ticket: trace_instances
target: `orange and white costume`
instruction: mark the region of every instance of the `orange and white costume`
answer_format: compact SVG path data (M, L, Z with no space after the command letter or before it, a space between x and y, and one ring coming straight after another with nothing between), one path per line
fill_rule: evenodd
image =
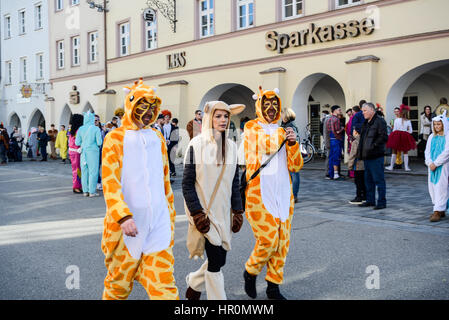
M127 299L132 289L134 279L142 284L151 299L179 299L178 292L173 274L174 270L174 260L172 249L174 242L174 224L175 220L174 197L170 184L169 165L165 140L161 133L150 127L159 112L161 101L156 95L154 89L146 85L140 80L130 88L124 88L128 93L125 99L125 112L121 126L106 135L102 155L102 182L107 211L104 221L104 228L102 240L102 249L105 255L105 262L108 272L104 282L103 299ZM141 129L133 122L133 113L143 99L154 102L157 107L149 124ZM120 222L130 216L134 219L138 233L135 237L126 236L122 233Z
M283 271L289 247L289 243L294 204L294 199L289 172L297 172L302 168L303 164L299 143L293 145L285 144L269 163L248 185L246 191L246 201L245 212L254 234L256 242L253 250L245 265L245 269L249 274L254 276L259 274L267 264L266 280L275 284L281 284L283 280ZM246 167L246 177L248 181L251 176L271 154L276 152L286 137L286 131L278 125L281 113L281 100L276 90L263 90L259 87L259 94L254 96L257 118L246 122L244 132L244 147ZM268 123L263 116L261 107L263 98L271 99L275 97L279 98L279 108L276 118L272 123Z

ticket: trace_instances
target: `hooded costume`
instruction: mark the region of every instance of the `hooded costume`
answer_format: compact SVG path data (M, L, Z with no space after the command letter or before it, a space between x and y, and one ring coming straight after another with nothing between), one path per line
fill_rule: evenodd
M34 127L32 127L30 131L30 135L28 139L28 145L31 151L32 159L36 159L37 155L38 144L37 135L38 130Z
M99 172L99 167L100 147L102 144L102 138L100 129L95 124L95 115L89 111L87 113L83 113L84 117L83 125L77 130L75 144L81 147L81 183L84 194L88 193L91 195L96 193L96 189Z
M217 143L214 137L213 122L213 117L216 110L225 110L229 116L226 130L229 129L231 115L236 115L243 111L246 106L239 104L229 105L221 101L213 101L205 103L201 134L190 140L184 160L183 194L185 201L185 210L192 227L196 228L192 217L204 213L210 205L207 215L210 221L210 229L204 234L207 259L197 271L188 274L186 280L188 287L199 293L206 290L208 300L225 300L224 279L221 269L225 265L226 254L231 248L231 240L234 215L239 215L242 222L243 209L239 189L239 176L237 164L237 147L234 141L226 137L225 144L225 161L223 169L222 159L218 160L217 155L221 154L222 142ZM204 247L194 250L189 247L190 258L202 254ZM221 176L221 180L217 190L212 199L216 183ZM187 292L187 298L192 299ZM199 245L192 245L196 249Z
M289 172L297 172L303 167L303 160L297 140L293 145L286 143L270 162L248 185L246 191L246 205L245 210L246 216L252 228L256 242L253 250L245 265L246 273L253 277L253 284L255 289L255 276L259 274L265 265L267 265L266 281L273 284L281 284L283 280L283 271L289 247L290 230L294 207L294 199ZM258 95L254 95L257 118L249 121L245 124L244 145L246 168L246 176L247 182L252 175L271 154L276 152L286 137L286 131L277 124L281 115L281 100L278 94L278 90L263 90L260 86ZM262 107L264 99L273 99L278 98L278 109L275 119L270 123L266 120L262 111ZM255 291L252 297L256 297Z
M105 264L108 270L104 283L103 299L126 299L132 290L134 280L140 282L151 299L179 299L174 277L174 260L172 249L174 242L174 226L175 220L174 197L170 183L167 149L163 135L149 126L155 121L160 108L161 99L157 97L153 88L143 84L142 79L129 88L125 87L125 112L121 126L107 134L104 141L102 156L102 174L103 190L107 209L102 240L102 249L105 255ZM141 104L146 101L156 106L149 124L140 129L133 120L141 114ZM139 233L134 237L128 236L122 233L120 224L132 217Z
M449 198L449 122L446 116L446 112L443 113L445 114L437 116L432 119L432 133L428 139L425 152L425 162L428 167L432 163L437 167L436 170L432 171L428 168L428 186L433 205L434 212L438 211L443 217L447 206L447 202ZM435 121L442 121L444 131L442 135L437 135L435 132L434 125Z
M63 132L62 130L58 132L58 133L55 144L55 148L59 148L60 152L60 156L64 161L67 157L68 144L67 131L64 130Z

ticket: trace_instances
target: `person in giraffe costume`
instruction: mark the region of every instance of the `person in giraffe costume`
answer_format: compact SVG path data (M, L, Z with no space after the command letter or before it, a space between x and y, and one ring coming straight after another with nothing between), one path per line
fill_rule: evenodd
M104 220L104 228L101 246L105 256L107 275L104 281L103 299L127 299L132 289L134 280L138 281L145 289L150 299L179 300L178 290L175 284L174 274L174 259L172 250L174 243L174 224L175 220L174 197L170 183L169 172L169 165L165 140L161 133L149 126L156 121L162 100L155 94L155 89L145 85L141 79L131 87L125 87L125 112L121 126L108 134L104 141L102 156L102 166L103 188L107 211Z
M278 89L270 90L263 90L259 86L259 93L254 95L257 118L249 121L245 124L244 147L246 166L246 178L248 182L254 172L274 153L278 151L284 141L286 142L279 151L254 179L249 182L245 193L246 197L245 213L253 231L256 242L253 250L245 265L244 278L245 283L244 288L246 293L252 298L257 298L256 283L256 278L266 264L267 272L265 279L267 283L266 295L270 299L285 300L286 298L280 293L279 286L283 281L283 271L289 247L289 242L294 206L294 199L289 172L299 172L303 165L303 160L295 134L292 128L283 128L278 125L281 114L281 102Z

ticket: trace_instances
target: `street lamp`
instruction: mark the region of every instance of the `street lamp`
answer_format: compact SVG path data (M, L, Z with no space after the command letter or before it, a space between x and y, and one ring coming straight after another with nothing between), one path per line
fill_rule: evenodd
M104 65L105 79L104 88L102 91L106 92L107 91L108 79L107 58L107 22L106 17L107 17L106 13L110 11L107 8L107 3L109 3L109 1L107 0L103 0L103 4L98 4L91 0L87 0L85 1L89 4L89 8L93 9L97 8L97 12L103 12L104 28Z
M173 32L176 33L176 24L178 21L176 17L176 0L147 0L147 6L153 10L158 10L165 18L169 20L171 27Z

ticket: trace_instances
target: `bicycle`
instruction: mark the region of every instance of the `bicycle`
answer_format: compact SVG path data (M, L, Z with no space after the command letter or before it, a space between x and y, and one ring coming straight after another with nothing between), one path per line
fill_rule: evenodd
M326 156L326 148L324 143L322 143L322 147L318 149L317 149L313 143L314 139L316 135L311 136L310 125L312 124L308 123L305 130L306 134L306 138L301 141L300 145L300 149L303 156L304 164L308 163L309 162L313 159L315 155L317 155L321 158L325 158Z

